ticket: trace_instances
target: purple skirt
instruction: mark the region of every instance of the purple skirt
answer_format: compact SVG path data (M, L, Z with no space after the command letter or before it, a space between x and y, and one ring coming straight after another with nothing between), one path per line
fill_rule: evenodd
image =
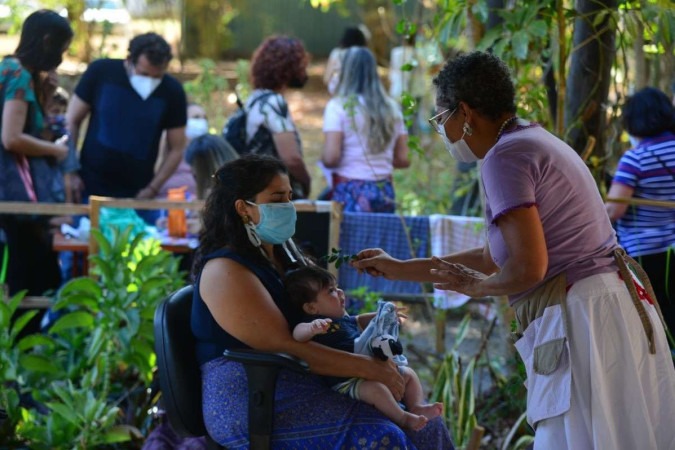
M281 370L278 378L275 397L275 412L272 445L273 449L394 449L441 450L454 448L448 431L440 417L432 420L419 432L404 431L371 406L337 393L326 387L318 376ZM203 410L206 427L210 435L215 441L229 449L248 449L248 390L245 372L242 364L219 358L202 365L203 393Z

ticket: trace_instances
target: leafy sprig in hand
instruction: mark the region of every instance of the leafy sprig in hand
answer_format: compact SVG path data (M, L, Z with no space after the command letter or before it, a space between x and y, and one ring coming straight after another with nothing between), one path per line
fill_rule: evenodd
M339 269L342 264L350 262L356 260L357 256L356 254L343 254L341 249L332 248L330 254L323 257L327 262L335 264L336 269Z

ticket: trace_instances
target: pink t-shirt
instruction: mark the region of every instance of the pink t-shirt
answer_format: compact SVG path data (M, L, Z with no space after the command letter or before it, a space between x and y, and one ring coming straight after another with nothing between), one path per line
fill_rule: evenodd
M503 266L509 255L502 235L494 220L514 208L532 206L537 207L543 228L549 259L546 280L565 272L569 284L589 276L617 270L612 253L616 245L616 236L608 217L603 202L592 175L577 153L565 143L538 125L521 127L503 136L484 158L481 173L486 196L486 222L488 229L488 240L492 257L499 267ZM538 285L531 289L509 297L511 304Z
M367 151L368 141L367 129L365 131L365 120L361 108L355 107L353 117L351 111L347 111L344 106L345 98L338 97L330 100L325 108L323 130L325 132L343 132L343 138L342 155L340 165L332 170L340 176L351 179L366 180L380 180L391 176L393 169L393 151L396 140L399 136L407 134L400 111L397 111L394 136L382 153L372 153Z

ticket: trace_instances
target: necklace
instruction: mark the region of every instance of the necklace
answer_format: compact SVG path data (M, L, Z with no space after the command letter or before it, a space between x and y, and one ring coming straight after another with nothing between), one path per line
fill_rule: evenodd
M500 127L497 134L496 141L499 141L507 127L516 121L519 118L516 116L512 116L504 121Z

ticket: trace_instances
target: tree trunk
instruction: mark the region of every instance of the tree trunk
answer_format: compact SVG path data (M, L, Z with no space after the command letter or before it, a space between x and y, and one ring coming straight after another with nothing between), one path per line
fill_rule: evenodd
M227 6L227 2L215 2L208 0L186 0L184 3L184 26L182 37L183 57L204 57L214 59L220 58L220 54L224 47L226 30L222 20L224 14Z
M468 0L466 7L467 20L466 18L466 32L469 43L471 49L475 49L482 38L484 34L483 26L479 19L473 14L472 8L478 0Z
M635 11L631 13L636 24L636 33L634 37L633 47L634 55L634 60L635 82L634 89L636 92L647 85L647 62L645 58L644 47L644 25L639 14Z
M487 0L488 10L488 15L486 25L485 24L486 31L501 25L503 23L503 19L498 13L498 11L503 10L505 6L505 0Z
M617 11L617 0L577 0L576 5L577 17L574 24L573 43L567 89L565 115L566 140L578 153L582 153L591 136L596 139L596 152L604 149L604 131L606 123L606 112L604 106L607 99L610 82L611 70L615 55L615 26L609 13ZM603 16L598 15L604 11Z

